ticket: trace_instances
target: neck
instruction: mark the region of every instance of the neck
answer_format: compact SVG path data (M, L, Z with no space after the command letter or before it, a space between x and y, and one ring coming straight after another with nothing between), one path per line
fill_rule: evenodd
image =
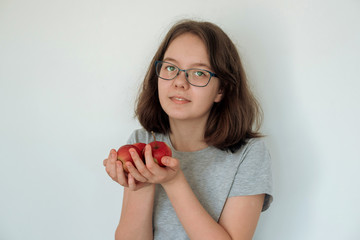
M198 151L208 147L208 146L204 140L205 123L201 124L197 123L197 124L192 123L183 121L170 121L170 126L171 130L170 137L171 142L174 148L179 151L188 152Z

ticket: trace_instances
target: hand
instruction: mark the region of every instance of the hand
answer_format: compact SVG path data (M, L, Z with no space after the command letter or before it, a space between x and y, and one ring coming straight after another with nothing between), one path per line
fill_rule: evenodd
M135 191L146 186L151 184L146 182L146 178L145 180L143 179L144 182L137 182L135 178L131 174L127 174L124 170L121 161L117 161L117 153L115 149L112 149L109 154L108 158L103 161L103 165L105 166L106 171L111 178L116 182L125 187L127 187L131 190Z
M135 166L128 162L126 163L129 170L129 175L132 175L137 181L142 183L146 182L156 184L164 184L169 182L175 179L179 172L180 168L179 160L171 157L163 157L161 160L166 167L161 167L156 163L154 161L151 150L151 147L148 143L145 148L144 157L145 155L145 165L134 149L133 151L131 148L130 151L131 155L134 161Z

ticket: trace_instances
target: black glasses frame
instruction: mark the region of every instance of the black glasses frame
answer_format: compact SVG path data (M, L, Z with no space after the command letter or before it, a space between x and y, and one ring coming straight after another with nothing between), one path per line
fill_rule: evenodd
M187 69L185 70L178 67L175 64L164 61L155 61L155 71L157 76L162 79L167 80L172 80L176 78L180 73L180 72L184 72L185 74L185 78L188 83L193 86L198 87L206 87L209 83L212 77L216 77L218 76L214 73L210 71L203 69L195 68ZM189 81L187 71L191 70L195 70L193 69L198 70L205 71L209 73L210 75L208 82L204 85L198 85L194 84ZM157 70L157 65L160 64L164 64L162 63L167 63L172 65L178 69L178 71L176 75L172 78L171 79L160 77L160 75Z

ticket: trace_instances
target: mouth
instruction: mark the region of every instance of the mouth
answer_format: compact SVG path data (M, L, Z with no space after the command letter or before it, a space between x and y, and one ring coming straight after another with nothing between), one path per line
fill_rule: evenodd
M169 98L171 99L171 100L176 103L181 104L192 102L190 100L180 96L174 96Z

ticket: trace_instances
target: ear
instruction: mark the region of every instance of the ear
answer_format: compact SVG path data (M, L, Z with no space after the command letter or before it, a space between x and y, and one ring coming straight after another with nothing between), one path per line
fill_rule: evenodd
M214 102L218 103L219 102L222 100L223 94L223 90L221 89L220 88L214 100Z

